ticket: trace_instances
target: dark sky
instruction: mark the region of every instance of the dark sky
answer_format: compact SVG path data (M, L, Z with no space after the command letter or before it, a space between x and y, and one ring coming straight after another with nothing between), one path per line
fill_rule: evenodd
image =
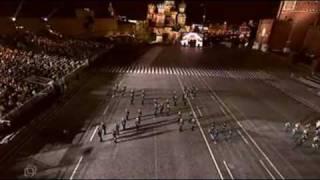
M187 7L187 22L202 22L203 8L199 5L202 3L205 5L207 18L210 22L222 22L226 19L228 22L239 23L252 19L257 20L263 18L273 18L276 14L281 0L185 0ZM94 10L97 17L105 17L107 13L108 2L111 0L24 0L19 16L33 16L40 17L48 15L54 8L61 7L54 16L74 16L74 11L71 9L88 7ZM144 19L146 16L148 2L163 2L158 0L112 0L115 9L118 14L127 16L133 19ZM20 0L0 0L0 16L12 16L19 4ZM176 0L177 5L181 0Z

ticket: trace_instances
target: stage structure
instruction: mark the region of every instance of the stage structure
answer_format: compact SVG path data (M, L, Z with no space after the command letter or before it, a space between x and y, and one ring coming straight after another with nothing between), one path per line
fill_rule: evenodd
M182 38L181 42L180 42L182 46L198 47L202 47L203 45L203 36L201 34L193 32L188 32L190 33L185 33Z

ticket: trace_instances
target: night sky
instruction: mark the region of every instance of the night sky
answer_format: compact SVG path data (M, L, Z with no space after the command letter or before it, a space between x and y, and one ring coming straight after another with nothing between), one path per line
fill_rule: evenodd
M237 24L250 19L257 20L263 18L271 18L275 17L281 0L185 0L187 7L187 22L202 23L203 7L199 4L203 3L206 8L206 14L208 22L222 22L226 20L231 23L237 23ZM42 17L47 15L55 8L59 7L59 9L53 16L68 16L66 17L74 16L74 11L71 9L88 7L95 11L96 17L107 17L107 9L109 0L25 0L19 16L29 16ZM150 2L163 2L158 0L112 0L116 13L132 19L145 19L147 10L147 4ZM19 4L19 0L0 0L0 16L12 16ZM181 0L176 0L177 5Z

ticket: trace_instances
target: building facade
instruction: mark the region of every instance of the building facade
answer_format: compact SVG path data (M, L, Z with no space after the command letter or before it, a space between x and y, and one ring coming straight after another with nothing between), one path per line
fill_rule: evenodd
M165 0L164 2L156 4L150 3L148 6L147 14L146 18L148 25L150 31L158 36L157 39L161 39L161 41L165 41L174 42L180 37L181 32L185 32L186 19L185 8L186 10L186 5L183 1L176 6L175 1L173 0Z
M320 1L314 1L294 0L296 1L290 0L291 1L282 1L280 5L277 17L277 20L282 21L288 21L291 25L291 29L289 33L288 38L286 43L289 48L294 51L298 51L299 49L303 48L305 39L310 28L314 26L319 26L320 12Z

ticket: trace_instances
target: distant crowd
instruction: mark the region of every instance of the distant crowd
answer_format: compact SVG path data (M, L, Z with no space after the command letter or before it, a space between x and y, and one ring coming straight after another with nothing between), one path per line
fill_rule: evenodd
M103 43L94 41L65 38L53 37L42 35L38 35L31 33L21 33L10 36L2 37L0 39L0 118L15 108L23 105L27 101L46 87L42 85L25 80L29 77L34 76L46 78L54 81L60 79L79 67L87 63L90 57L100 51L110 47L110 45Z

